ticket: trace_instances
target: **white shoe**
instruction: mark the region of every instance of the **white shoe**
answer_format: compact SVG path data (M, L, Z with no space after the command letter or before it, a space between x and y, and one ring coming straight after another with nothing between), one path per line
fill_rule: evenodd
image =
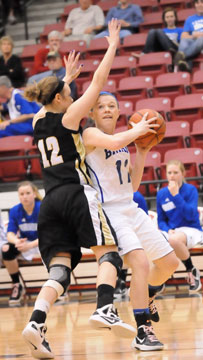
M45 325L46 324L38 324L34 321L32 321L28 323L28 324L25 328L22 333L24 339L29 347L31 351L32 356L37 359L52 359L54 358L54 354L52 353L48 343L45 338L45 334L47 329Z
M95 329L99 329L106 328L112 330L116 336L125 337L130 337L135 336L136 329L132 326L122 321L119 317L113 305L114 304L109 304L107 305L106 305L101 308L97 309L89 319L89 322L91 326Z

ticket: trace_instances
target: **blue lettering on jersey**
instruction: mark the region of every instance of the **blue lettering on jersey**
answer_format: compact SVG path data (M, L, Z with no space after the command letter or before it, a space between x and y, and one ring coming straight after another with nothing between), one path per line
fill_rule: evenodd
M105 149L104 149L106 157L106 159L110 158L111 156L116 154L119 153L124 152L129 153L129 152L127 147L125 147L118 150L114 151L113 151Z

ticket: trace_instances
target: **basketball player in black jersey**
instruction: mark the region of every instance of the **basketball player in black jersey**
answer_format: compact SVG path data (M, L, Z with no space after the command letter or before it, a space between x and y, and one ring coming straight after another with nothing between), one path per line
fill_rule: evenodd
M45 190L46 194L41 206L38 225L39 237L39 246L42 258L49 272L49 279L42 288L37 298L30 321L23 331L23 336L30 348L33 356L37 358L55 358L44 335L46 330L45 321L50 307L62 293L66 290L70 283L70 274L81 258L81 247L91 248L94 252L99 266L97 281L97 309L91 317L91 324L96 328L104 327L111 328L114 333L121 336L134 336L135 329L121 320L117 315L113 306L113 295L117 276L122 266L122 261L117 252L117 240L114 232L98 201L96 192L91 186L91 182L86 169L85 160L85 152L81 138L79 125L82 118L87 114L94 104L107 79L115 54L119 38L120 25L114 18L109 24L108 49L98 68L95 72L90 86L80 98L73 103L70 93L69 83L81 73L77 63L79 55L75 56L74 50L69 56L68 60L64 59L66 66L66 75L63 82L54 77L46 78L26 89L25 94L26 98L33 101L34 99L44 105L36 115L33 122L34 132L34 138L41 155L42 168Z

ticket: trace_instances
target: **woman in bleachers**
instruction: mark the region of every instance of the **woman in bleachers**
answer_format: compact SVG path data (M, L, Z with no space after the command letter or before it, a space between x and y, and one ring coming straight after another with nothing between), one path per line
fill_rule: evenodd
M12 290L9 301L10 306L20 304L22 298L25 292L23 286L20 282L20 277L18 259L20 254L22 259L31 260L35 254L39 254L38 245L38 240L37 225L40 206L42 198L36 186L31 181L23 181L17 185L20 203L10 209L8 226L7 231L7 243L2 246L2 255L4 264L7 269L12 281Z
M197 243L201 242L203 238L203 234L199 219L198 208L198 192L194 185L186 183L184 178L185 172L184 164L178 160L172 160L167 163L166 171L168 182L168 186L158 191L157 199L158 226L175 251L177 256L181 259L188 273L189 290L191 293L196 292L202 288L199 270L194 267L190 254L189 249L194 247Z
M145 45L141 54L132 53L133 56L138 57L144 54L150 53L152 52L169 51L173 54L177 53L178 47L178 43L179 45L182 29L183 28L177 27L177 15L176 10L171 7L167 7L163 12L162 17L164 25L164 29L151 29L148 34Z
M12 53L13 51L14 44L12 38L9 36L3 36L0 40L0 50L2 54L0 57L0 76L4 75L8 76L11 81L13 87L17 88L22 87L25 83L25 74L20 57L15 54Z

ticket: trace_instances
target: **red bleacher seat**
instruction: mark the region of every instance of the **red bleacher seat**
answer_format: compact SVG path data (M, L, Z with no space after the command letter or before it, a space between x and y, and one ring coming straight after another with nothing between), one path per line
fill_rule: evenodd
M164 179L166 178L166 163L170 160L180 160L184 165L186 170L186 174L185 177L191 177L202 176L203 174L202 168L203 166L203 150L200 148L184 148L180 149L170 150L166 152L164 158L164 162L161 166L161 178ZM200 180L189 180L186 182L188 182L194 185L198 188L199 188L200 184Z
M189 121L191 125L191 129L192 128L192 124L196 119L201 118L203 117L203 93L198 93L196 94L189 94L185 95L177 96L174 101L174 105L172 109L171 110L171 120L178 120Z
M153 150L158 151L160 152L161 156L161 160L163 163L166 151L173 149L175 149L187 147L190 145L189 139L190 131L190 126L188 122L184 121L175 121L171 122L166 122L166 130L165 135L161 143L153 147Z
M120 53L124 55L131 55L132 52L138 52L142 51L146 42L147 34L148 33L137 33L139 34L134 34L127 36L123 39L123 43L120 47Z
M118 5L118 1L116 0L101 1L103 0L100 1L96 4L103 10L105 17L107 13L112 7L114 7Z
M190 81L191 77L189 73L187 72L175 72L177 73L172 73L162 74L158 75L155 81L155 84L153 88L153 93L155 97L161 96L165 96L170 98L173 104L173 102L176 96L185 94L190 92Z
M159 169L161 165L161 156L159 152L157 151L149 151L146 158L144 168L143 176L141 181L150 181L157 180L157 176L156 173L157 169ZM138 190L145 196L151 196L156 195L157 191L157 185L155 184L149 184L147 185L140 185ZM132 151L131 156L131 160L133 166L135 158L136 157L136 153Z
M203 55L201 52L199 55L194 58L193 59L193 72L196 70L203 70Z
M24 156L28 154L28 150L32 148L33 141L33 137L28 135L20 135L16 136L11 136L5 137L0 139L0 160L4 157L9 157ZM0 175L1 181L5 182L16 181L20 181L26 179L28 174L29 164L29 160L25 159L21 159L11 160L8 159L4 161L0 161Z
M203 149L203 119L197 119L199 120L195 120L193 124L192 130L190 134L191 147L199 147Z
M107 91L111 93L116 94L116 82L114 80L110 79L110 81L109 79L103 88L102 91ZM82 95L88 87L90 85L91 81L86 81L88 82L83 83L81 93L80 91L79 95Z
M160 0L159 5L160 9L162 10L166 8L167 7L172 7L176 9L177 10L183 9L185 8L187 3L188 3L187 0Z
M143 14L150 13L153 11L159 10L158 9L158 1L156 0L132 0L132 4L133 3L140 6L143 12Z
M191 85L191 89L192 93L202 93L203 95L203 70L198 70L194 72L192 76Z
M152 52L154 53L144 54L140 56L139 61L136 67L136 74L139 75L147 75L151 76L155 79L159 74L167 73L171 70L172 62L172 57L170 53L168 52Z
M130 116L132 115L133 111L133 103L130 101L119 101L119 106L120 114L119 118L117 122L117 126L119 126L126 125Z
M24 47L22 52L20 56L22 61L22 62L27 61L34 61L34 57L36 53L39 49L44 48L45 45L43 44L34 44L32 45L28 45Z
M194 8L188 8L186 9L182 9L178 10L177 14L178 20L178 26L181 27L183 26L186 19L190 16L196 14L196 9Z
M145 32L147 33L150 29L163 28L162 12L160 10L159 12L155 12L147 14L145 14L144 18L144 22L139 25L139 28L140 32Z
M86 53L87 47L86 42L82 40L77 40L73 41L64 41L61 43L60 50L63 53L68 55L71 50L75 50L77 54L78 51L79 52L81 53L80 58L84 58Z
M145 98L150 97L152 92L151 90L153 86L153 78L149 76L131 76L133 77L128 77L121 79L117 88L117 96L119 100L129 100L133 102L135 104L137 100Z
M106 38L104 37L105 38L93 39L91 40L88 48L87 49L86 54L86 58L103 58L104 55L108 47L108 42Z
M159 97L155 98L152 98L140 100L137 101L135 108L136 111L143 109L153 109L161 113L163 117L167 120L171 120L170 119L171 101L170 98L166 97Z
M82 89L83 83L92 79L93 74L97 68L100 62L99 60L95 59L86 59L82 60L79 60L79 63L77 64L83 64L79 77L76 80L76 82L78 86L78 90Z
M112 65L111 68L109 76L109 79L114 79L118 86L119 81L124 77L132 76L135 75L136 62L137 62L135 58L131 56L124 55L122 56L117 56L115 57Z

